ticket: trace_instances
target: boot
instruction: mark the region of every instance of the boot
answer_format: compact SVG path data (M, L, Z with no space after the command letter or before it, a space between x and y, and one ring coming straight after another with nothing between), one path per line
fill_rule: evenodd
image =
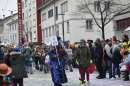
M129 77L125 77L127 78L123 79L123 81L129 81Z
M44 72L46 75L47 71L47 67L45 63L44 68Z
M65 69L68 70L68 66L69 65L65 64Z
M30 74L33 74L33 68L31 67L29 67L29 70Z
M28 74L29 72L29 67L26 67L26 70Z
M39 70L39 66L37 64L35 68L38 70Z
M40 64L40 71L43 71L43 66L44 65Z
M126 71L125 74L126 75L125 79L122 80L124 81L129 81L129 71Z
M73 68L72 65L69 65L69 68L70 72L73 72Z

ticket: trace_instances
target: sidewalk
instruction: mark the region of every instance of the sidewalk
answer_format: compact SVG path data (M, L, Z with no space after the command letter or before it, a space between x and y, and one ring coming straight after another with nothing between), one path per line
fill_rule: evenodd
M34 74L29 74L28 76L30 77L26 79L24 79L24 86L54 86L52 80L51 81L51 77L50 73L46 74L43 73L45 72L41 72L37 70L34 70ZM94 78L99 74L95 72L96 73L94 73L90 75L90 80L91 86L130 86L130 81L123 81L121 78L120 80L118 79L112 80L107 78L105 79L98 79ZM79 85L78 82L79 74L77 69L74 69L74 72L72 72L66 71L66 72L68 79L68 83L67 83L62 86L81 86L83 85Z

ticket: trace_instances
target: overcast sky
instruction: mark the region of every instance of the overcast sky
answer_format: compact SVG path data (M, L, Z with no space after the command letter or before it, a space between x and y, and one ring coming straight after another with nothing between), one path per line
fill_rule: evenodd
M15 14L17 11L17 0L0 0L0 18L3 18L3 13L6 17L8 16L12 13L8 10L11 10L12 12L12 9ZM7 6L5 5L7 4ZM5 9L6 7L6 11ZM7 3L7 2L8 2L9 3ZM15 12L15 10L16 10L16 11Z

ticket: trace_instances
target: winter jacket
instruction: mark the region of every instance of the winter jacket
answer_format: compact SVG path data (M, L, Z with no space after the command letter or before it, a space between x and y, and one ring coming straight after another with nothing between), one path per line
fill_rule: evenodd
M26 49L26 54L21 54L21 52L12 52L10 53L11 57L10 59L11 61L11 69L12 67L11 78L13 79L26 78L28 77L27 74L25 66L25 58L28 57L29 51L30 53L29 49Z
M115 44L112 50L112 53L113 55L116 50L120 51L119 46L120 45Z
M10 58L10 54L8 54L6 53L4 57L4 63L6 64L10 67L11 67Z
M96 60L97 59L102 59L103 53L103 49L101 43L98 43L95 48L95 52L94 52Z
M107 60L112 60L113 54L112 56L111 47L107 44L105 45L104 54L105 52L104 59Z
M130 67L130 53L128 56L128 60L127 61L123 63L123 65L127 65L127 63Z
M90 48L89 49L91 54L91 58L92 60L95 59L94 56L94 49L92 45L88 47Z
M80 47L76 48L76 60L78 61L79 65L79 67L86 68L84 67L89 67L90 65L91 54L89 48L86 46L78 46Z
M112 63L115 64L120 64L123 57L121 56L123 55L121 55L119 50L116 50L113 54Z

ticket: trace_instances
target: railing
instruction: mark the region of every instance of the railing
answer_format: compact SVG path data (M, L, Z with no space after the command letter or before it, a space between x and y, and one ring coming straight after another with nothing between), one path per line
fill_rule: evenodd
M44 5L49 2L53 0L43 0L42 6L43 5Z

